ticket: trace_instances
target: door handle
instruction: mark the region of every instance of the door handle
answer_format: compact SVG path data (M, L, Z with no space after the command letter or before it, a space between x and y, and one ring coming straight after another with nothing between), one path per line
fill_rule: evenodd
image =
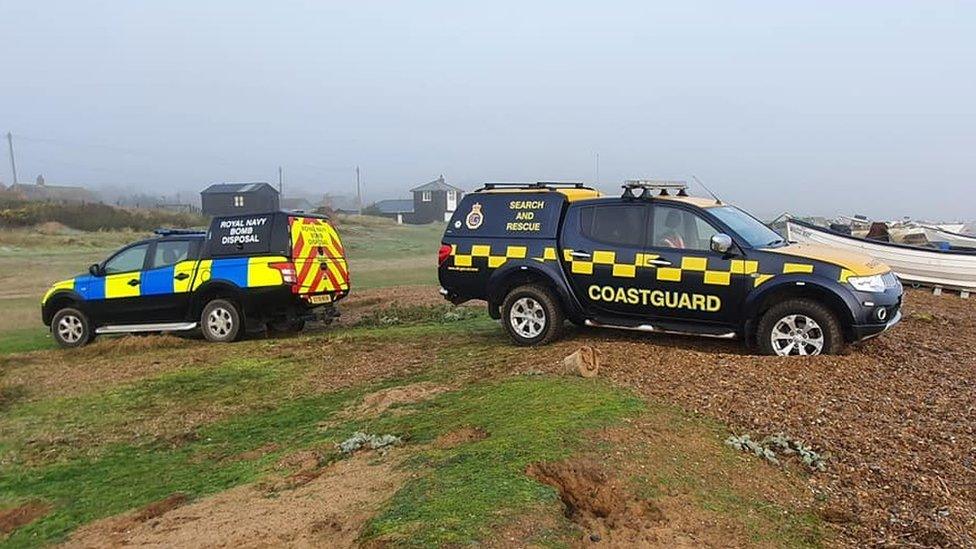
M666 260L660 259L655 259L651 260L647 260L648 263L660 266L671 266L672 262Z
M589 259L592 257L590 253L586 252L578 251L573 251L570 253L571 257L579 259Z
M140 280L138 279L130 279L127 284L134 287L139 285L140 284Z
M186 273L179 273L174 276L175 280L179 280L180 281L185 280L189 278L189 275Z

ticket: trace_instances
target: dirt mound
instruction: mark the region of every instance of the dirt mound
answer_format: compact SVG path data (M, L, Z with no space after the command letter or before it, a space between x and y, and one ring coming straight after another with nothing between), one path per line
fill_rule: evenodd
M434 447L441 449L447 449L462 445L467 443L479 441L488 438L489 434L487 431L479 427L464 427L462 428L440 436L434 442Z
M0 509L0 533L4 534L8 534L20 527L28 524L47 514L51 509L51 505L38 501L30 501L19 506L6 509Z
M57 221L48 221L34 226L33 230L44 235L59 235L77 233L80 231L72 229Z
M371 289L354 292L341 302L340 307L342 314L340 320L343 325L355 325L365 315L380 309L398 306L425 306L442 305L447 303L439 293L437 286L394 286L394 287Z
M659 508L650 502L633 497L612 474L595 462L587 460L570 460L559 462L531 464L526 472L532 478L556 489L565 507L565 515L599 539L614 540L621 542L636 542L647 539L643 531L648 527L663 520L664 516Z
M413 384L386 389L367 395L356 410L355 414L373 416L381 414L393 406L398 405L418 402L429 399L438 394L447 391L448 387L434 384L429 382L422 382Z
M154 525L156 519L184 505L188 500L188 495L181 493L174 493L161 500L149 504L139 509L99 521L83 527L64 545L71 547L86 547L117 546L126 544L128 533L147 524Z
M351 547L355 545L362 526L402 484L407 474L397 469L406 454L394 451L378 462L375 454L357 456L334 463L309 482L292 490L280 492L271 497L258 485L241 486L168 511L142 522L131 522L121 531L116 529L118 518L109 518L87 525L76 532L66 544L71 547L139 546L240 546L255 547L278 546L310 546Z

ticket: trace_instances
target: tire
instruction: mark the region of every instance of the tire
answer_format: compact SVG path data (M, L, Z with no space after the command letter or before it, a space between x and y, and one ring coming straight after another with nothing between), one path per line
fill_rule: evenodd
M558 338L563 328L564 314L557 299L549 289L543 286L530 284L518 287L510 291L503 301L501 309L501 320L508 334L517 345L522 346L544 345Z
M77 348L85 345L94 339L94 333L89 319L83 312L77 309L68 307L59 310L53 317L51 321L51 330L52 336L59 346L63 348Z
M202 312L200 322L201 330L204 336L208 341L222 343L229 343L237 340L244 334L243 319L236 304L226 299L214 299L207 303Z
M757 341L759 349L766 355L791 356L826 354L842 354L846 346L837 317L831 310L822 304L808 299L788 299L774 305L765 312L761 318L757 330ZM777 338L774 342L774 331Z

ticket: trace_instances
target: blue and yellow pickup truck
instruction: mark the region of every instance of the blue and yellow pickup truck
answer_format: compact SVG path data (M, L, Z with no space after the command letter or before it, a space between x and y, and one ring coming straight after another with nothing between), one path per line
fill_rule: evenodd
M61 347L78 347L91 341L97 334L201 330L209 341L228 342L243 336L246 326L265 325L274 330L291 331L303 329L305 320L316 318L331 320L337 313L335 304L349 293L350 282L348 267L340 238L326 216L292 212L273 212L215 218L207 231L159 230L156 237L126 245L102 262L90 266L88 273L55 283L42 298L42 320Z
M521 345L543 344L557 338L565 318L580 325L740 339L770 355L811 355L840 352L846 343L877 335L899 322L903 288L888 266L872 258L825 247L792 244L744 211L716 200L689 196L684 185L636 181L625 184L622 196L606 196L580 184L490 184L464 197L445 231L439 255L439 277L444 297L457 304L474 298L487 301L489 315L501 321L514 342Z

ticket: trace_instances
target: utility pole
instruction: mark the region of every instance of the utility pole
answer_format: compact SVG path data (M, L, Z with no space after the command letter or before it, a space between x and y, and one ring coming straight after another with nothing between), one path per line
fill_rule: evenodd
M283 190L283 176L282 178L283 171L281 166L279 166L278 169L278 184L279 196L282 196Z
M356 171L356 176L357 198L359 214L361 215L363 207L362 200L361 186L360 175L360 169L357 164Z
M8 141L9 155L12 173L13 179L12 184L17 184L18 180L17 175L13 145L12 133L8 131L6 136Z
M599 187L600 175L600 156L597 151L595 159L595 186Z

